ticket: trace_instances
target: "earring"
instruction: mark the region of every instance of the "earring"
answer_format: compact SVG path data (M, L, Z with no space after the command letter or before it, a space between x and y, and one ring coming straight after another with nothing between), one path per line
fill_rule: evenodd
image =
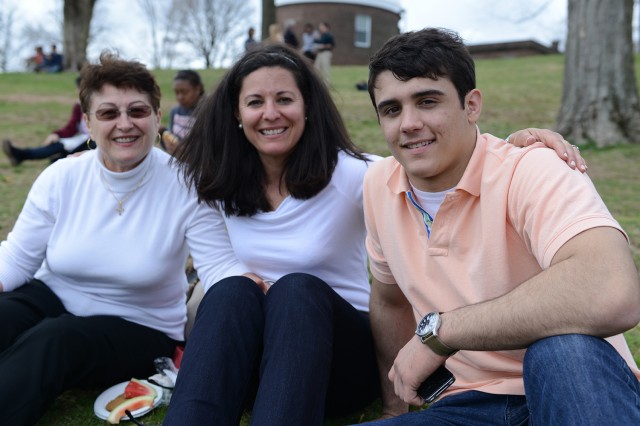
M89 137L86 142L87 148L90 150L92 150L96 148L96 144L95 141L92 140L91 137Z
M308 117L306 116L305 115L304 120L307 121Z
M239 123L238 126L239 129L243 129L243 127L242 123Z

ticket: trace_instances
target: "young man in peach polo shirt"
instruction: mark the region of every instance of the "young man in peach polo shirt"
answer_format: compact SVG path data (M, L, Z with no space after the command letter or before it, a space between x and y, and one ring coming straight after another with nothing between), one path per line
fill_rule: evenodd
M370 311L383 385L383 424L563 424L640 424L640 375L622 334L640 321L640 283L624 232L608 211L587 176L566 167L552 151L533 145L521 150L477 129L483 99L475 84L474 62L459 37L445 30L429 29L399 35L388 41L370 60L369 91L385 137L393 156L373 164L365 177L364 200L368 236L366 243L373 277ZM408 405L424 405L415 390L444 362L457 379L429 409L406 414Z

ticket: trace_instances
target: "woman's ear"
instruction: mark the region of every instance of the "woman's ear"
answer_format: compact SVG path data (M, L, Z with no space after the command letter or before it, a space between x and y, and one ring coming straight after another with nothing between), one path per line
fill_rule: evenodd
M85 113L82 114L83 119L85 122L87 128L90 132L91 128L90 121L88 115Z

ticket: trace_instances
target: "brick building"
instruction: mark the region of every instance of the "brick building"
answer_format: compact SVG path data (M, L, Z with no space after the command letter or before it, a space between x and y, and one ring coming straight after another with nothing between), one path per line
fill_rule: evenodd
M312 23L316 29L320 22L329 22L336 44L333 54L332 65L366 65L370 56L382 46L387 39L399 33L399 22L403 11L398 0L349 0L345 1L331 0L275 0L277 21L283 25L292 18L296 23L295 30L299 40L302 40L302 28L305 23Z
M489 58L510 58L536 55L555 54L561 53L558 51L559 42L555 41L549 46L545 46L534 40L524 40L522 41L516 41L496 43L469 45L468 48L474 59Z

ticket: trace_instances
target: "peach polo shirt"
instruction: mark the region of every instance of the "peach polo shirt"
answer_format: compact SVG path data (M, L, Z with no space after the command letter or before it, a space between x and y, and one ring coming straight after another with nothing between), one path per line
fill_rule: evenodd
M501 296L548 267L557 250L572 237L588 229L603 226L614 227L624 233L618 223L614 220L587 176L568 168L552 149L540 149L540 143L520 150L488 134L478 135L474 152L460 182L445 198L434 220L429 239L421 214L408 198L407 193L411 188L403 167L392 157L374 163L364 178L364 208L368 235L366 241L372 275L380 282L399 286L413 307L416 322L431 311L447 311ZM457 353L446 362L457 381L444 395L467 390L476 390L498 394L524 394L522 375L523 350L495 351L462 351ZM640 374L622 334L608 338L639 378Z

